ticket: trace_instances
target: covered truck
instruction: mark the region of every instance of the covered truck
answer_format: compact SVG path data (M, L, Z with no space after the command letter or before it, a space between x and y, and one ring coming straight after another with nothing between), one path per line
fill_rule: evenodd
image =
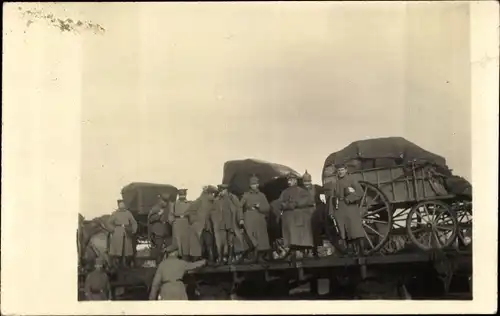
M147 220L148 214L152 207L157 203L159 195L166 194L170 197L169 200L174 203L177 198L178 190L175 186L168 184L163 184L139 182L133 182L122 188L121 195L128 210L131 211L138 223L138 227L137 236L139 241L147 241L148 231L148 224Z

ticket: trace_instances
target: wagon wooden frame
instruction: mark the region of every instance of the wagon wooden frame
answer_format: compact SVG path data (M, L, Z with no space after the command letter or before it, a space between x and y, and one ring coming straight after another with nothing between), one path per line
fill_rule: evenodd
M410 244L422 250L445 249L458 242L462 245L466 245L464 233L466 229L471 229L472 215L471 207L472 201L468 198L449 193L445 184L446 176L437 171L436 165L426 162L418 162L414 160L406 164L389 167L360 170L349 173L358 181L364 190L363 196L358 205L362 216L366 243L365 256L378 252L385 254L394 252L401 248L388 242L392 236L401 236L409 239ZM337 250L342 253L348 253L348 248L340 239L333 209L333 199L330 195L327 199L326 230L328 237Z

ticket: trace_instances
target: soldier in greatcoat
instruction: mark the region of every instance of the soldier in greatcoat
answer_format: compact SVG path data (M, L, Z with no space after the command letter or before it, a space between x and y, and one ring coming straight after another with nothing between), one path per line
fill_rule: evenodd
M178 189L178 200L172 205L172 209L169 215L169 221L172 225L173 238L178 247L178 253L184 260L189 261L191 256L197 257L201 256L201 251L198 246L188 216L188 210L191 204L191 202L187 200L187 189Z
M217 193L217 188L211 185L203 188L202 195L191 204L188 210L189 218L191 222L191 226L199 243L203 257L207 258L210 263L215 262L215 247L213 229L210 216L214 209L214 205L215 193Z
M180 259L177 246L174 241L171 245L166 248L165 257L158 267L152 282L149 298L151 300L187 300L188 298L186 291L186 286L184 283L183 278L186 272L204 266L207 260L202 260L194 262L190 262Z
M111 300L111 289L109 280L108 276L104 270L103 271L105 261L102 257L97 257L95 263L95 269L86 276L84 288L85 294L87 300Z
M281 208L283 231L285 246L290 248L289 257L293 260L295 259L297 254L301 253L303 255L304 250L309 249L313 247L312 232L307 227L305 223L305 214L314 204L314 200L309 192L305 189L297 185L298 178L294 173L290 173L287 175L289 187L282 192L279 198ZM289 239L285 238L287 234Z
M113 260L116 264L123 263L124 260L128 266L132 264L134 253L135 253L133 248L135 235L138 225L132 213L127 209L123 200L118 200L118 209L112 213L108 220L108 225L112 231L110 241L109 255L113 258Z
M217 263L232 263L235 259L236 255L240 254L246 250L241 229L244 225L244 221L241 203L237 197L228 191L228 185L224 184L218 185L219 193L214 203L214 209L211 215L218 254Z
M302 178L304 187L308 190L314 202L314 205L304 211L305 217L305 225L307 229L311 231L313 239L312 255L318 258L318 247L321 243L320 232L321 231L320 227L321 223L320 222L321 218L319 206L316 198L318 195L314 186L312 183L312 178L310 174L306 170Z
M333 197L333 215L338 225L340 233L340 237L344 240L346 244L352 244L355 250L358 254L362 254L364 244L365 232L362 223L361 211L360 210L358 204L363 195L363 190L358 181L351 176L347 171L347 166L344 164L339 164L336 166L337 172L337 180L334 184L331 196Z
M266 197L259 189L259 180L255 175L250 178L250 190L244 193L241 202L244 214L244 227L252 243L254 253L253 254L256 262L266 254L269 260L272 256L267 227L267 216L269 215L270 207L269 203Z
M170 208L169 195L165 193L158 196L158 201L153 207L148 214L148 227L150 238L152 242L152 254L156 260L158 265L161 261L163 256L162 252L164 247L170 244L171 234L171 226L169 222L168 223Z

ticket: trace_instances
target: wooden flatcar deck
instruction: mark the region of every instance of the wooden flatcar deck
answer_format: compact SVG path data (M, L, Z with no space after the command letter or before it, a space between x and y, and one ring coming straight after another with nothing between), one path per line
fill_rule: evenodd
M455 262L461 269L468 270L472 270L472 251L463 252L451 251L441 253L427 252L419 252L385 255L377 255L357 258L355 257L341 257L331 256L315 259L309 258L298 261L294 263L276 260L272 262L253 264L243 263L235 265L207 266L188 272L193 275L216 274L231 274L235 272L281 271L284 270L301 268L306 269L325 268L348 267L354 267L363 265L372 266L428 263L445 259ZM120 284L128 284L137 282L137 280L152 279L156 268L154 267L141 267L139 268L128 268L120 270L116 282Z
M251 264L245 264L218 266L206 266L190 272L193 274L218 273L255 271L272 270L280 270L302 268L316 268L339 267L366 265L377 265L407 263L421 263L435 261L442 257L454 260L459 260L462 264L467 265L468 263L472 264L472 252L461 252L454 251L450 252L444 252L440 254L431 252L422 252L387 255L379 255L359 258L351 257L339 257L331 256L314 259L307 258L296 262L296 263L277 261L265 263Z

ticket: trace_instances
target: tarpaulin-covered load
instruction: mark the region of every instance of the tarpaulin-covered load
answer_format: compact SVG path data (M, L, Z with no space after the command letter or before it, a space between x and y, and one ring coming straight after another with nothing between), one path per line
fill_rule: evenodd
M172 185L166 184L145 183L139 182L129 184L122 189L121 194L127 208L135 215L146 215L158 200L158 195L165 194L169 195L171 201L175 201L177 197L177 193L178 189Z
M340 163L346 163L350 171L364 170L375 168L386 168L404 164L410 161L415 160L420 163L430 163L438 166L441 172L448 170L445 158L436 154L430 152L401 137L389 137L385 138L377 138L357 141L353 142L343 149L333 153L328 156L324 165L324 169L329 166Z
M254 159L246 159L242 160L235 160L224 162L222 184L229 184L229 190L239 196L249 189L249 180L252 175L256 175L259 178L261 186L271 181L280 181L280 179L284 179L289 172L293 173L300 177L301 175L291 168L283 165ZM284 184L286 185L286 180L284 180Z
M472 188L469 182L463 178L452 175L451 171L446 164L445 158L428 151L401 137L388 137L386 138L377 138L357 141L353 142L343 149L329 155L325 161L323 169L323 183L325 187L330 187L335 180L335 168L331 166L342 162L346 164L350 172L355 172L364 171L377 168L387 168L387 173L377 171L369 172L364 172L364 180L369 182L373 181L378 182L385 182L384 178L398 177L398 173L404 173L404 169L398 169L393 167L405 165L409 162L414 161L419 165L426 165L431 164L438 175L445 179L443 183L448 194L472 196ZM374 176L377 180L372 179Z

